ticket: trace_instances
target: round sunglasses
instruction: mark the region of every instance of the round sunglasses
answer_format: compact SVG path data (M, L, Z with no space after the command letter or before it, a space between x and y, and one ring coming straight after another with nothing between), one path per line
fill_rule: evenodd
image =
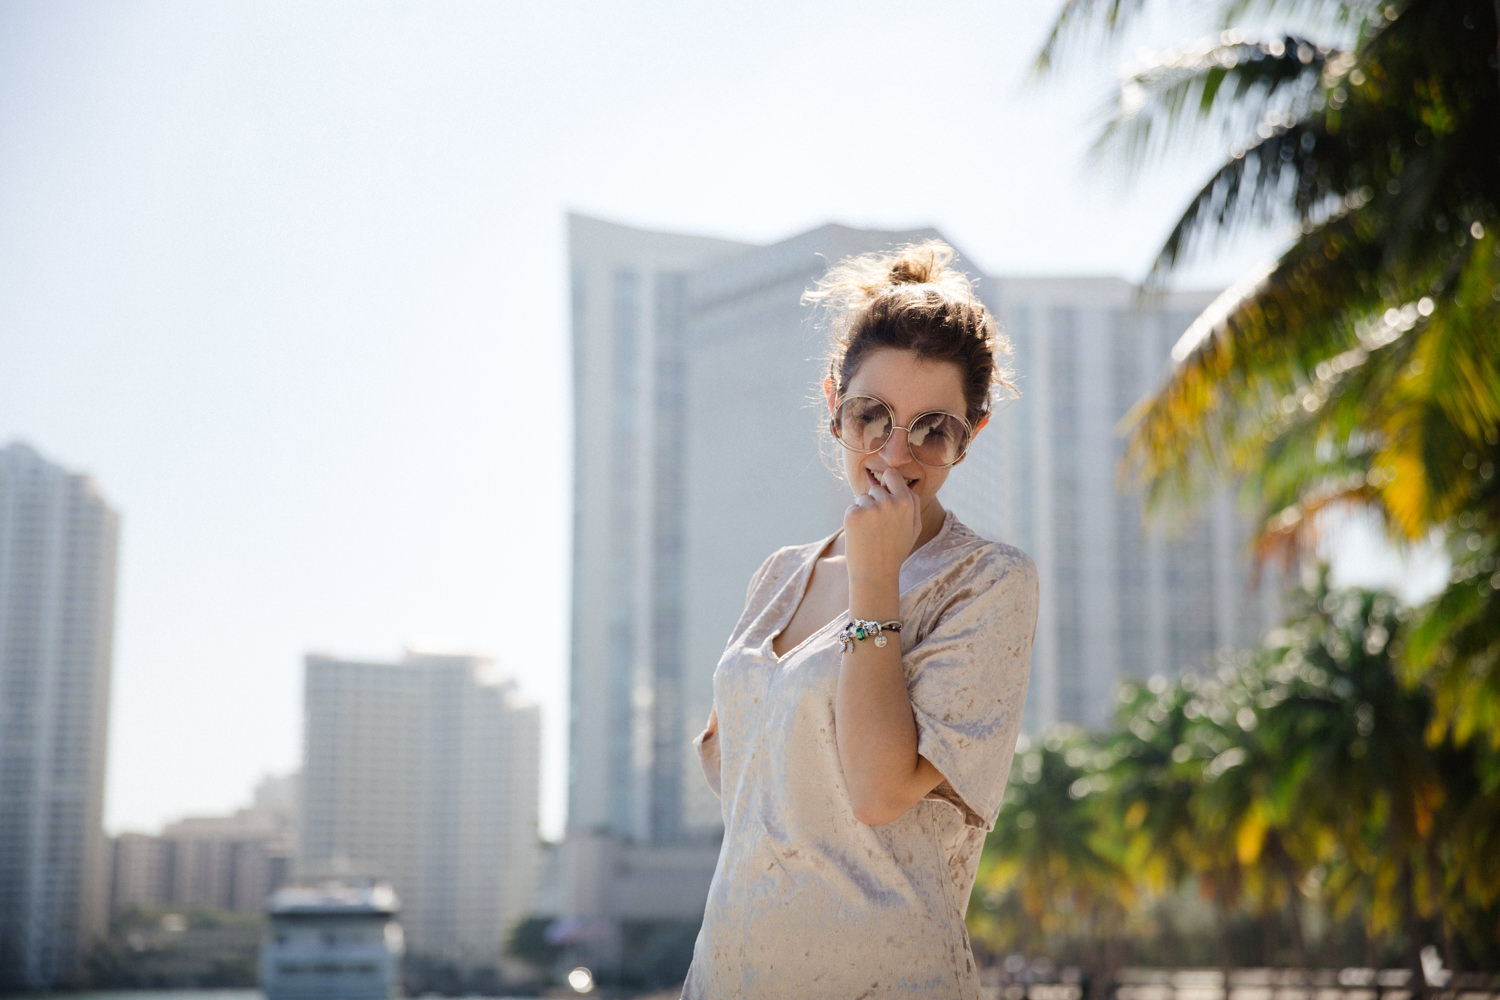
M859 454L871 454L883 448L897 429L906 430L909 451L916 463L931 469L947 468L962 459L972 434L969 423L955 414L939 410L927 411L917 415L908 426L897 425L892 407L877 397L865 394L853 394L841 399L832 415L831 428L834 437L846 449Z

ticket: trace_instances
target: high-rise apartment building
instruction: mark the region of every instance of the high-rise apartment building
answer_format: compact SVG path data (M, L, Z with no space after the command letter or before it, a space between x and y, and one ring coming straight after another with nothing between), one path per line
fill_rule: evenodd
M647 845L710 840L719 828L719 807L699 773L689 741L706 720L712 698L712 672L754 569L774 547L823 537L838 526L850 494L832 472L822 393L825 343L798 299L832 261L938 235L930 230L889 232L825 226L764 247L628 228L574 215L570 220L576 434L572 697L569 828ZM1126 281L1095 278L979 278L978 290L1013 340L1022 397L1001 408L944 488L944 503L980 534L1019 545L1039 564L1043 596L1025 724L1032 730L1055 722L1100 723L1108 716L1118 680L1205 667L1216 648L1250 641L1268 621L1275 602L1249 587L1242 520L1225 497L1184 530L1142 533L1140 499L1117 487L1121 418L1166 372L1170 347L1211 295L1176 294L1142 303Z
M90 479L51 464L26 445L13 443L0 450L0 989L44 990L76 981L87 946L105 930L107 859L102 817L114 620L118 518Z
M833 259L922 233L873 233L831 225L768 247L634 229L576 215L570 218L575 435L572 665L568 827L643 845L717 837L720 807L706 787L688 742L707 720L714 664L741 606L748 578L773 546L826 534L847 502L842 488L822 467L816 433L818 414L809 397L821 378L821 336L806 323L799 295Z
M486 659L469 656L410 652L398 663L358 661L309 654L305 674L305 733L298 869L300 876L368 876L390 880L403 904L402 920L410 952L476 966L498 966L507 931L534 907L541 860L538 835L540 742L539 711Z
M1113 278L1002 278L986 280L990 298L1014 346L1023 397L997 415L948 489L954 504L980 533L1013 541L1031 555L1039 568L1042 597L1025 722L1032 731L1060 721L1099 727L1109 719L1118 682L1209 669L1219 650L1248 647L1272 624L1279 610L1279 576L1273 572L1253 584L1247 550L1248 521L1228 491L1218 493L1194 516L1143 524L1143 497L1120 483L1124 441L1120 424L1133 405L1163 382L1173 346L1214 297L1210 292L1179 292L1143 300L1135 286Z
M576 216L570 218L574 420L574 493L568 827L649 843L674 840L680 820L680 753L671 746L682 738L684 668L680 635L683 625L682 520L686 386L682 377L687 278L706 263L741 251L741 244L668 233L650 233Z

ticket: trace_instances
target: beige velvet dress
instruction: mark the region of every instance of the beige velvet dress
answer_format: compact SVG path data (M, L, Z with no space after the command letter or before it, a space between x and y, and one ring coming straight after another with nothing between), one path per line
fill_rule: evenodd
M692 1000L838 998L978 998L980 985L963 920L985 835L996 817L1012 761L1026 690L1038 602L1036 569L1022 551L977 537L949 512L940 533L905 560L900 576L903 663L919 732L919 750L946 778L930 795L892 823L869 827L854 817L835 741L835 692L842 654L836 636L847 616L831 621L778 659L771 640L786 627L805 591L814 564L831 540L778 550L751 582L746 607L713 676L719 735L697 741L706 776L722 798L725 835L683 996Z

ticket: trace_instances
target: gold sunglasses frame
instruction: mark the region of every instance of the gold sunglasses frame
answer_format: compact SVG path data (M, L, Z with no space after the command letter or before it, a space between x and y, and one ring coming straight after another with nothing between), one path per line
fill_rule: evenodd
M860 392L841 396L836 402L830 415L830 433L841 446L852 453L864 455L877 453L886 445L897 429L905 431L908 435L908 452L916 463L927 469L939 470L953 467L963 460L974 437L974 429L965 418L950 411L935 409L920 412L912 420L912 425L904 426L897 423L894 408L886 401L869 393ZM957 420L964 429L965 436L957 455L952 462L945 465L931 465L920 460L910 444L911 427L930 414L937 414ZM838 431L840 411L845 403L855 398L865 398L880 403L890 416L890 427L886 436L877 447L867 450L856 449L845 440Z

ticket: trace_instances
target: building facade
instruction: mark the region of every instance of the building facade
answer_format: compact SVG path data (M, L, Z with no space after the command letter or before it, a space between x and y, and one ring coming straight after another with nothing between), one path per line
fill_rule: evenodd
M24 444L13 443L0 451L0 989L44 990L76 982L87 947L103 933L106 917L107 856L102 819L114 624L118 517L89 478L53 465Z
M166 825L159 835L127 832L110 837L110 913L115 914L134 907L171 907L265 913L269 895L292 879L296 846L295 805L285 795L296 784L295 776L266 778L257 790L253 804L227 816L190 817Z
M298 867L299 877L366 876L390 881L401 901L409 952L473 967L498 966L508 930L534 908L541 860L538 840L540 747L539 711L486 659L470 656L409 652L401 662L369 662L308 655L305 676L305 734Z
M832 472L822 395L824 339L798 298L834 260L939 235L933 231L872 231L829 225L763 247L639 230L575 216L570 219L576 434L571 770L568 828L581 839L605 833L638 845L711 841L720 828L720 806L703 781L690 742L712 707L712 671L758 564L777 546L821 538L837 528L850 494ZM980 534L1017 544L1034 557L1042 578L1042 603L1025 724L1030 731L1062 721L1095 726L1108 719L1119 680L1208 668L1217 649L1250 643L1271 620L1277 606L1269 586L1250 587L1243 518L1228 497L1218 497L1198 519L1171 531L1143 529L1140 499L1117 485L1121 418L1165 374L1171 345L1213 295L1181 293L1143 302L1132 284L1108 278L1001 278L982 276L960 257L1014 343L1021 397L1001 407L945 487L944 503Z
M1024 725L1032 731L1060 722L1099 728L1109 720L1120 681L1209 670L1220 651L1250 647L1277 618L1280 581L1275 572L1253 581L1247 547L1249 519L1230 493L1221 491L1192 516L1145 522L1142 496L1120 481L1124 442L1121 425L1132 406L1163 382L1173 345L1215 296L1207 292L1176 292L1142 300L1138 288L1114 277L1008 278L987 279L988 296L1013 344L1022 397L998 412L961 471L950 480L952 502L981 534L1013 541L1031 555L1039 568L1042 597Z
M720 808L703 781L689 741L707 720L714 663L740 608L749 577L773 546L827 533L848 500L823 466L809 394L821 378L821 338L806 322L797 298L833 258L924 235L912 232L874 233L831 225L768 247L634 229L576 215L570 218L575 438L572 659L568 830L640 844L675 844L718 837Z
M681 758L670 747L680 739L686 707L681 699L684 668L678 636L683 626L682 515L684 466L681 439L685 433L684 332L687 278L707 262L739 251L740 244L667 233L651 233L573 215L570 224L574 421L573 543L568 828L643 842L670 842L678 836Z

